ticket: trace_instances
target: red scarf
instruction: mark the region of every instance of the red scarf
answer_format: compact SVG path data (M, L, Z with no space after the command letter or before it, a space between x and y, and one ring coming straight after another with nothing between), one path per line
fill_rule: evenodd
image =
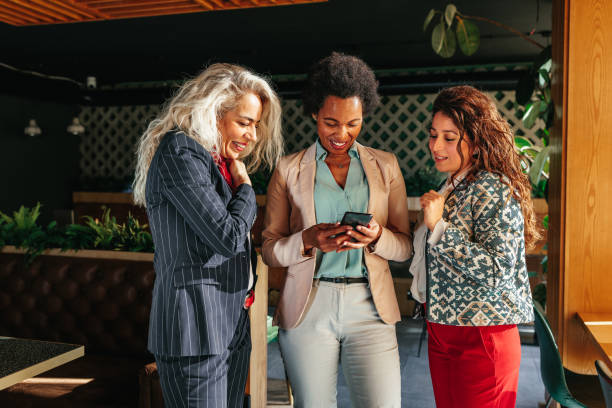
M231 189L235 191L235 188L231 174L230 174L228 166L229 160L222 157L217 153L213 153L213 157L214 161L218 168L221 174Z

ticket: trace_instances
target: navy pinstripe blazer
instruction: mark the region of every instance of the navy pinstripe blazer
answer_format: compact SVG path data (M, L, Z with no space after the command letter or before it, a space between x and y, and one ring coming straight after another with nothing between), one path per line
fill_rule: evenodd
M249 282L250 242L247 238L256 216L255 194L251 186L243 184L233 193L217 168L211 155L197 142L181 132L169 132L163 137L148 170L146 188L146 206L155 247L154 266L156 274L150 316L148 348L154 354L174 356L188 356L218 354L226 350L236 332Z

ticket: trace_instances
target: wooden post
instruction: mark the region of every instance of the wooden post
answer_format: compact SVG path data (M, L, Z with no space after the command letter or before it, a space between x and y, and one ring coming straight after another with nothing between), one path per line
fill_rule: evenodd
M248 387L251 398L251 408L265 408L267 404L267 322L268 300L268 268L263 262L259 254L256 271L258 278L255 289L255 302L250 309L252 349L251 354L249 372Z
M557 118L551 137L551 178L549 192L550 229L549 234L549 264L547 313L557 340L564 365L570 370L580 373L594 373L594 361L597 356L597 349L587 337L576 317L576 312L612 312L610 289L612 285L612 135L612 72L612 53L609 46L612 42L612 2L601 0L553 0L553 96Z

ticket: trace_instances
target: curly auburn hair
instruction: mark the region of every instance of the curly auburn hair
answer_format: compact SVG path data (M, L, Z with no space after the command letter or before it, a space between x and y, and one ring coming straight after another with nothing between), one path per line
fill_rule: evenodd
M361 100L363 115L368 115L378 106L380 99L377 91L378 83L372 70L364 61L356 57L337 52L333 53L314 64L309 71L305 87L303 91L303 107L305 115L317 114L323 105L326 98L331 95L342 98L357 97Z
M460 131L460 138L457 146L462 168L465 159L462 154L460 147L462 142L465 137L469 145L473 163L464 180L468 182L474 181L479 170L485 170L500 176L501 182L509 186L513 196L519 203L523 213L524 221L525 244L529 248L533 247L536 241L541 238L541 233L537 227L535 214L531 197L531 185L527 176L523 171L520 163L519 156L515 149L513 133L507 121L502 117L493 101L484 93L471 86L456 86L442 90L436 98L433 105L433 116L440 111L450 118ZM458 174L459 170L451 176L452 180Z

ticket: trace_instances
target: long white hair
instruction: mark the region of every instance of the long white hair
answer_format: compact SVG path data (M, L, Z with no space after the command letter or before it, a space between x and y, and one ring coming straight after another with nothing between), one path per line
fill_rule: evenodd
M263 165L273 169L283 152L283 144L281 126L281 107L278 97L266 80L243 67L224 63L218 63L210 66L196 77L186 82L164 107L158 117L151 122L139 141L137 152L137 161L133 186L134 203L145 206L145 189L148 170L159 143L165 134L172 130L179 130L195 140L210 152L221 145L222 137L216 123L229 111L235 109L240 98L247 93L253 93L261 99L263 106L261 120L257 133L258 141L240 156L246 159L248 172L253 172Z

